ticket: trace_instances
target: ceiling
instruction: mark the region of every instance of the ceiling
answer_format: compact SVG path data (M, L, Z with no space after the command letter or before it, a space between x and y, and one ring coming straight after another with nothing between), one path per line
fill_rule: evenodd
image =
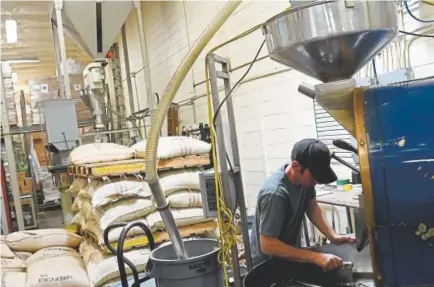
M56 66L50 19L52 1L7 1L1 0L1 61L17 58L40 58L40 63L31 63L11 64L12 69L18 76L18 85L26 86L29 78L35 77L56 75ZM88 55L77 46L73 40L65 37L67 49L67 57L72 58L79 62L83 67L92 60ZM4 20L9 17L17 21L18 29L18 43L14 44L7 44L5 35Z

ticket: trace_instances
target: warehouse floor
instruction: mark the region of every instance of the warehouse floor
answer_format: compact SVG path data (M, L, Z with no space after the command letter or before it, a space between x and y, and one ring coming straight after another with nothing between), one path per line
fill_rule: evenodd
M38 213L37 218L38 229L54 228L58 228L63 227L63 214L61 209L52 209L54 210L49 210Z

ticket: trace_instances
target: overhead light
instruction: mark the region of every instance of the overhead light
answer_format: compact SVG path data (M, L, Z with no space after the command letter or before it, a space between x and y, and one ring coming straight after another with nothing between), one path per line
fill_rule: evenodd
M17 27L17 21L12 19L8 19L6 20L5 21L6 39L7 43L13 44L11 43L17 43L17 32L18 34Z
M11 64L28 63L39 63L40 61L40 59L36 58L14 58L16 59L11 59L3 60L2 62Z
M14 71L11 75L12 81L15 85L18 81L18 77L17 73L14 73Z

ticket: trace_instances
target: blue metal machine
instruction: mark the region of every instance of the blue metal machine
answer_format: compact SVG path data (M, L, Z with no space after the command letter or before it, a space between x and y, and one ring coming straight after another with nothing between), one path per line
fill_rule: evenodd
M386 86L369 88L354 98L362 102L360 111L355 110L356 122L358 117L363 120L356 128L360 147L365 139L368 161L363 167L369 176L367 182L364 177L364 193L365 202L372 200L372 216L367 218L371 225L375 262L379 275L378 280L386 286L434 286L434 77Z

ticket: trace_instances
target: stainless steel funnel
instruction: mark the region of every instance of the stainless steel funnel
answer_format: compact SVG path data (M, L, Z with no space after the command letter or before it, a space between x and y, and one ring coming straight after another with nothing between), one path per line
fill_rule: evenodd
M317 102L326 110L354 136L355 128L353 110L353 95L354 85L352 81L347 81L384 47L395 38L398 33L397 11L395 1L313 1L282 13L267 21L263 27L263 32L266 38L270 58L327 84L315 86Z
M398 32L396 5L394 1L315 1L281 13L264 23L263 29L267 42L270 58L312 77L325 82L339 81L350 78L396 36Z
M133 7L133 1L63 1L63 11L62 15L65 32L71 38L87 53L94 59L104 58L115 38L118 34L122 26L125 22ZM51 19L57 23L56 15L54 12Z

